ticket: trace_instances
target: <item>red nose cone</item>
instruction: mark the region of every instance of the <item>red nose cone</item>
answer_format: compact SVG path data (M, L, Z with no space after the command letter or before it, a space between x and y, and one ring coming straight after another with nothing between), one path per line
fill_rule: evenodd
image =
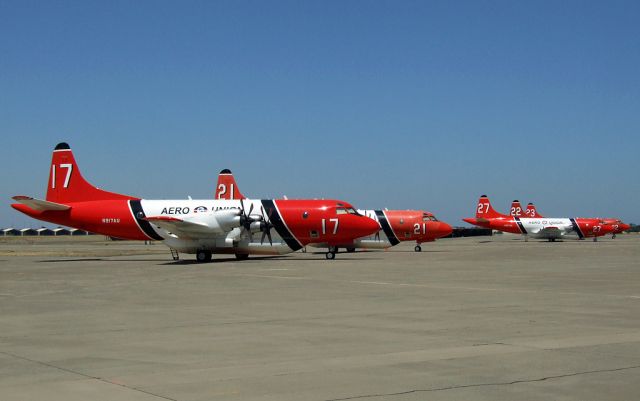
M360 236L368 236L374 234L380 230L380 226L378 222L368 217L361 216L358 223L357 228L360 233Z
M445 237L451 234L452 234L453 228L448 224L444 222L440 222L438 223L437 232L437 237L440 238Z
M619 225L620 231L626 231L630 229L632 227L628 224L623 223Z

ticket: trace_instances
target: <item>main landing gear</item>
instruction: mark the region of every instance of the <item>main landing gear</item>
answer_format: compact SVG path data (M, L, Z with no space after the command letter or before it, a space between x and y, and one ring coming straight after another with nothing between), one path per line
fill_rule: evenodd
M422 248L421 248L420 244L419 244L415 246L414 251L417 252L421 252Z
M196 261L199 263L206 263L211 261L212 259L212 252L207 250L198 250L196 254Z
M245 260L247 260L249 258L249 254L235 254L236 259L240 261Z

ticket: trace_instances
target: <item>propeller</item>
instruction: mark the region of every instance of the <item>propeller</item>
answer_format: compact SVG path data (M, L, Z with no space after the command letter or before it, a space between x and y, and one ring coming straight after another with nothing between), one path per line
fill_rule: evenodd
M272 239L272 235L271 237L270 230L274 227L271 221L271 215L274 209L270 209L268 214L266 217L264 213L264 209L261 205L261 214L263 222L262 223L260 227L260 228L263 233L261 239L261 244L263 244L265 237L267 237L271 246L273 246Z
M245 207L242 199L240 199L241 206L240 213L240 226L245 229L248 234L250 240L252 243L253 239L251 229L251 224L254 220L250 216L252 212L254 207L253 203L251 203L250 208L248 213L246 213Z

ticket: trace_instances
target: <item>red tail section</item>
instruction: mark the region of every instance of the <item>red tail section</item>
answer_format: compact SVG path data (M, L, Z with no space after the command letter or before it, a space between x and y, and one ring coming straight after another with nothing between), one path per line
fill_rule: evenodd
M510 210L510 215L516 217L525 217L525 211L518 200L514 200L512 203Z
M488 197L485 195L483 195L479 198L476 210L476 218L484 218L486 219L502 217L509 217L498 212L493 208Z
M239 190L233 175L231 171L227 169L223 169L219 174L215 192L215 199L237 200L242 199L246 199L245 197Z
M543 218L537 211L537 210L534 204L533 203L529 203L525 211L525 216L529 218Z
M70 147L67 143L59 143L55 148L53 152L46 197L47 201L56 203L65 204L73 202L94 201L98 200L139 199L137 198L101 190L95 187L86 181L81 174Z

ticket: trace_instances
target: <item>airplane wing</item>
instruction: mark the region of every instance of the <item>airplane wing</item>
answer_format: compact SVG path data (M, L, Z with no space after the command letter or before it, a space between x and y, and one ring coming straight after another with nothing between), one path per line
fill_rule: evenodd
M198 239L218 236L222 233L220 229L216 227L210 227L207 223L203 222L185 220L173 217L165 216L151 216L144 219L160 227L181 238Z
M562 232L558 227L546 227L534 232L531 233L542 239L559 239L561 238L563 233Z
M66 205L47 201L34 198L26 196L13 196L12 199L33 209L39 211L62 211L71 209L71 206Z

